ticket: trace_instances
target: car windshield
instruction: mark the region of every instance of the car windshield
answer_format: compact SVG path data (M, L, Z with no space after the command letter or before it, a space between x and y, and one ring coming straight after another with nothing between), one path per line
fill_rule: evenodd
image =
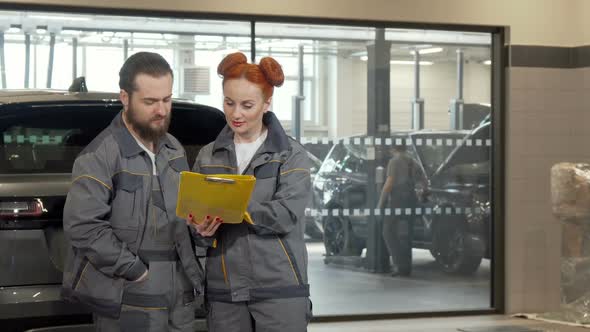
M34 107L23 105L0 114L0 127L2 142L0 146L0 170L3 174L24 173L67 173L71 172L74 159L89 142L103 129L108 125L119 111L119 107L106 108L103 106L65 107L57 109L48 109L49 107Z
M367 136L356 136L348 139L347 143L341 142L333 146L323 162L319 173L339 173L337 172L351 173L366 174L368 165L368 148L364 141ZM380 144L373 147L373 153L375 160L376 166L386 167L392 155L392 144L407 144L408 133L392 133L389 144ZM412 148L407 150L412 158L416 159L415 153Z
M475 147L467 145L462 145L455 148L435 172L438 174L462 174L461 176L457 175L457 177L465 177L470 176L477 177L479 181L486 181L489 172L491 153L488 143L490 136L490 123L489 116L483 120L479 126L471 131L465 138L476 142L479 140L483 146Z
M33 106L25 104L11 107L0 112L0 172L4 174L51 173L70 173L76 157L102 130L108 126L120 110L121 106L117 104L108 105L102 104L68 105L39 105ZM214 139L225 123L221 113L213 112L202 112L196 107L173 107L173 114L169 132L183 143L190 164L194 161L200 148Z
M446 159L453 150L455 145L455 140L463 136L461 133L434 133L432 134L426 133L424 134L413 135L413 140L416 152L418 154L427 176L431 176Z
M360 150L353 145L340 143L334 146L327 156L321 167L319 173L323 174L340 172L351 173L366 173L366 153L363 155Z
M416 150L420 157L425 171L429 176L432 175L439 165L443 163L445 159L452 150L452 147L428 146L417 146Z

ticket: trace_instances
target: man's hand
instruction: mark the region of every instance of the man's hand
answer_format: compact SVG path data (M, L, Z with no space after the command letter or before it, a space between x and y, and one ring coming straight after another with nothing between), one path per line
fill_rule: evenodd
M211 218L210 216L206 216L201 223L197 223L192 215L189 215L187 219L187 225L194 227L198 234L204 237L210 237L214 235L219 227L224 221L219 217Z

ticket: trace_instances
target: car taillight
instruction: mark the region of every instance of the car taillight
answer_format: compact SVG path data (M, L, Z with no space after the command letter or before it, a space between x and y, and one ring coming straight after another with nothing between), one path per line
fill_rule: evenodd
M3 219L23 217L32 217L41 216L45 212L47 212L43 205L42 201L39 199L34 199L30 200L1 201L0 202L0 218Z

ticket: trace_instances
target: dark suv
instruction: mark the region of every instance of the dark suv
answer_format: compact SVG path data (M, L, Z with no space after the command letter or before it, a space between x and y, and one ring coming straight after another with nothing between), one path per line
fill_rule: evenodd
M442 131L418 131L392 134L391 139L407 145L407 152L415 159L427 183L417 188L420 197L419 214L412 210L412 248L429 249L444 271L451 273L469 274L477 270L483 258L489 258L490 198L489 188L490 174L490 149L487 145L490 135L490 121L488 116L472 130ZM373 208L367 200L368 181L367 148L361 145L340 143L332 147L315 178L313 186L316 207L321 210L348 210L347 216L342 213L316 217L315 222L322 228L327 256L358 256L365 249L368 230L368 218L362 214L349 213L351 210ZM387 150L377 154L376 165L386 168L389 157ZM386 149L382 144L378 149Z
M62 211L71 180L70 174L75 157L100 131L107 127L122 107L115 93L73 93L65 91L24 91L0 91L0 214L0 317L3 331L19 331L42 326L77 323L88 323L92 320L88 312L61 300L60 293L65 246L62 224ZM174 100L170 132L183 143L190 163L194 162L200 147L214 140L225 124L223 113L218 109L180 100Z

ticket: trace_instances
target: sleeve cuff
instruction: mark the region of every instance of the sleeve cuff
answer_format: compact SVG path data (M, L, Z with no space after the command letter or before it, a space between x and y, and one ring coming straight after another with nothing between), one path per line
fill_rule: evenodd
M136 259L124 276L125 278L126 279L130 281L134 281L141 277L147 270L146 266L137 255Z
M215 247L215 237L207 238L200 235L193 227L189 227L191 236L192 236L194 240L197 247Z

